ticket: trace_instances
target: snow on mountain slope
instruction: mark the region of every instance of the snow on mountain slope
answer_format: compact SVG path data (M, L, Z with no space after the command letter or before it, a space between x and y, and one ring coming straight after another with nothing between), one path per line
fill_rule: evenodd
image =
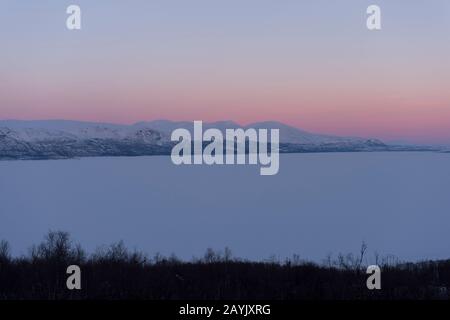
M203 123L203 129L216 128L223 132L227 129L233 129L240 128L247 129L251 128L258 129L280 129L280 143L316 145L327 144L347 144L358 143L356 144L367 143L384 145L382 141L375 139L368 139L352 137L343 137L310 133L291 126L286 125L282 123L273 121L259 122L243 126L231 121L219 121L221 122ZM193 131L193 122L176 122L165 120L158 120L156 121L135 123L135 126L151 128L169 135L174 129L183 128Z
M193 122L184 121L180 122L164 120L159 120L147 122L141 122L131 125L127 125L59 120L30 121L5 120L0 122L0 129L3 134L7 132L12 137L25 141L33 141L69 139L75 140L84 139L147 139L158 132L162 141L169 141L171 132L178 128L185 128L191 131L193 130ZM280 129L280 143L303 144L355 143L360 143L368 141L381 144L381 141L374 139L368 139L349 137L343 137L310 133L288 125L278 122L269 121L250 124L246 126L241 126L233 121L218 121L220 122L203 123L203 129L216 128L224 132L227 129L243 128L244 129L252 128L259 129Z
M158 120L147 122L140 122L133 125L133 126L141 128L150 128L165 134L170 138L172 131L179 128L183 128L193 132L193 121L190 122L186 121L180 121ZM240 125L232 121L220 121L216 122L212 122L208 123L203 121L203 130L206 130L210 128L215 128L225 132L226 129L230 129L241 128Z
M167 142L168 138L159 132L149 128L139 128L130 126L100 123L64 121L0 121L0 159L53 159L90 156L132 156L162 154L167 154L171 149Z
M262 128L269 129L280 129L280 141L284 143L299 144L309 144L352 143L362 143L368 141L368 139L359 138L351 137L343 137L319 134L315 134L290 126L284 124L279 122L268 121L266 122L262 122L250 124L245 127L258 129ZM382 142L374 139L369 139L372 141L376 141L382 144Z
M58 120L32 121L5 120L0 122L0 159L35 159L60 158L90 156L118 156L122 155L131 156L161 154L169 154L173 144L170 140L171 133L174 129L183 128L193 131L193 122L178 122L162 120L147 122L141 122L131 125L126 125ZM223 132L227 129L243 128L268 129L280 129L281 152L314 152L379 150L386 147L381 141L373 139L351 138L314 134L276 122L261 122L248 125L243 127L231 121L222 121L203 124L203 129L216 128Z
M123 125L106 123L99 123L59 120L29 121L5 120L0 122L0 134L7 134L16 139L29 142L51 140L76 140L99 139L112 139L116 140L131 139L144 140L148 142L154 142L163 139L162 135L158 132L149 128Z

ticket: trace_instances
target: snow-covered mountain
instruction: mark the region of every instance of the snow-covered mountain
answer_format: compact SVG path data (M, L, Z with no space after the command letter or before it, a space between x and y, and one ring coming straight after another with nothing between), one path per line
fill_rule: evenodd
M112 124L54 120L56 121L0 121L0 159L33 159L64 158L88 156L116 156L120 155L131 156L161 154L169 153L168 137L150 128Z
M9 130L11 135L23 141L35 141L67 139L72 140L97 139L132 139L141 136L142 138L144 132L156 133L157 132L144 127L140 128L138 127L115 124L72 121L60 120L38 121L25 121L7 120L5 121L0 121L0 132L5 132Z
M164 120L141 122L131 125L58 120L32 121L4 120L0 123L0 159L37 159L60 158L91 156L132 156L162 154L169 154L173 144L170 140L170 135L173 130L179 128L193 129L193 122L179 122ZM280 129L280 152L357 151L385 150L389 147L379 140L314 134L277 122L261 122L243 126L231 121L223 121L203 124L204 129L215 128L220 130L240 128L271 129Z
M313 144L317 145L335 143L346 143L350 144L355 143L363 143L370 142L373 144L378 144L383 145L382 141L375 139L366 139L354 137L343 137L311 133L279 122L271 121L253 123L245 126L242 126L232 121L221 121L217 122L203 123L204 130L211 128L217 128L223 132L227 129L243 128L244 129L252 128L257 129L280 129L280 142L288 144ZM192 132L193 128L193 122L177 122L165 120L155 120L157 121L145 122L141 122L134 125L135 126L151 128L161 132L169 136L174 129L181 128L185 128Z

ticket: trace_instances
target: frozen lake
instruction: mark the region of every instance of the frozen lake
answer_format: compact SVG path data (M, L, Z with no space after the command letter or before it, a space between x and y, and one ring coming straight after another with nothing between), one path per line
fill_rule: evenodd
M219 249L229 246L236 256L253 259L265 259L272 255L283 257L299 254L304 259L320 261L330 254L357 252L363 240L368 244L370 252L377 251L381 254L393 254L402 259L450 258L450 154L409 152L401 153L378 153L282 154L280 160L280 173L275 176L259 176L259 166L174 166L169 157L107 158L90 158L71 160L27 161L0 161L0 239L6 239L12 244L14 254L26 253L31 245L39 242L49 229L69 231L73 238L90 251L101 245L123 240L128 247L142 250L152 255L157 252L168 255L173 253L184 259L202 255L208 247Z

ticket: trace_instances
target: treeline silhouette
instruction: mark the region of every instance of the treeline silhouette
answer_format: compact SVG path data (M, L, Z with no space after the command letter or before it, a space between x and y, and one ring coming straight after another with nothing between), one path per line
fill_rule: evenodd
M121 241L98 250L90 255L72 241L67 232L48 232L42 243L32 247L28 255L20 257L11 257L9 244L5 241L0 241L0 300L35 299L53 300L104 299L135 299L168 300L267 299L275 300L298 299L448 299L450 284L450 260L413 263L401 263L393 257L376 258L381 270L382 290L368 290L366 286L367 275L364 256L367 248L364 243L359 254L339 255L334 259L330 257L322 264L303 261L297 256L281 261L273 260L260 262L253 262L234 258L228 248L221 253L208 248L204 257L187 262L180 260L174 256L166 257L159 255L150 258L138 251L129 251ZM82 290L68 290L66 286L67 277L66 270L68 265L80 265Z

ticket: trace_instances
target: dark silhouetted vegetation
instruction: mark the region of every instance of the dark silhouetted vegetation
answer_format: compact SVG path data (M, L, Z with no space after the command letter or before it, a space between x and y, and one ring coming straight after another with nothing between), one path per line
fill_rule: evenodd
M208 248L204 257L187 262L181 261L174 256L168 257L157 255L151 258L137 251L129 251L122 242L98 250L88 256L79 245L74 244L66 232L50 232L41 244L34 246L26 257L12 257L9 244L4 241L0 241L0 299L149 299L153 300L194 299L272 299L276 300L299 299L448 299L450 284L450 261L432 261L417 263L402 263L391 257L377 258L377 263L382 269L382 289L371 291L366 288L365 244L358 255L340 255L335 258L329 257L324 263L319 264L303 261L297 256L281 262L274 259L262 262L253 262L234 258L227 247L222 253ZM68 265L79 265L82 271L82 290L68 290L66 286L67 275L66 270Z

